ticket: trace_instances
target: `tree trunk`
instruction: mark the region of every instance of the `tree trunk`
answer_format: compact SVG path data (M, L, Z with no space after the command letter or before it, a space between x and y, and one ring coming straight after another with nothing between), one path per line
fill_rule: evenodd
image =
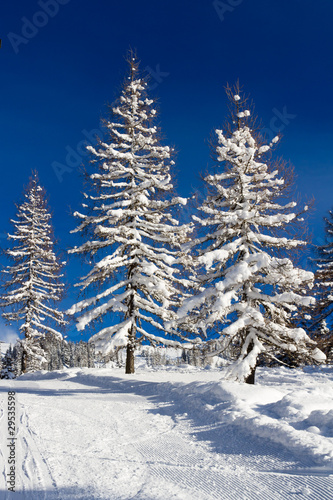
M135 373L134 366L134 353L135 349L136 329L136 325L134 315L135 308L134 301L134 294L135 292L133 288L129 303L129 316L134 319L128 333L127 353L126 358L126 365L125 374L131 374ZM132 266L129 271L128 277L131 279L134 267Z
M27 354L25 350L23 350L21 361L21 369L22 373L26 373L27 371Z
M255 375L256 365L251 371L249 375L246 377L245 382L245 383L250 384L255 384Z
M126 369L125 374L131 374L135 373L134 366L134 346L129 343L127 346L126 365Z
M255 378L256 364L251 370L250 374L245 378L245 383L250 384L255 384ZM254 346L254 344L252 340L251 340L248 347L247 352L247 356L250 354Z

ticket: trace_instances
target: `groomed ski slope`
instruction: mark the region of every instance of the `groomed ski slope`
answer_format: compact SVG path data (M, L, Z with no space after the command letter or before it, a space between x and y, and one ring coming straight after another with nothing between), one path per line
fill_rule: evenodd
M114 500L184 500L313 499L328 500L333 498L333 374L330 368L298 370L279 369L259 369L257 385L252 387L223 380L223 371L200 370L189 367L155 370L140 366L135 375L125 376L122 369L70 369L60 372L41 372L23 376L16 380L0 382L1 395L0 426L1 445L0 466L1 478L0 499L49 500ZM7 390L17 390L17 468L16 493L8 492L5 482L7 399Z

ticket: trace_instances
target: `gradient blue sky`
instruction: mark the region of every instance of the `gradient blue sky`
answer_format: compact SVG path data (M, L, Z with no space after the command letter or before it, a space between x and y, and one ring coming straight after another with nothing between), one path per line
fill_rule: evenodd
M64 172L61 183L53 169L54 162L65 164L68 151L77 151L85 137L84 132L99 128L99 117L105 113L105 104L116 99L127 70L124 58L129 47L136 48L143 71L151 73L152 95L159 97L160 115L159 120L166 143L177 149L177 182L179 195L187 196L200 187L199 175L210 163L208 140L212 131L223 124L227 112L224 86L238 79L255 102L256 110L267 130L277 126L284 136L277 153L294 164L297 176L297 190L304 199L316 197L316 210L309 221L315 242L320 244L323 232L322 218L333 205L333 160L332 156L333 64L333 3L329 0L228 0L216 2L208 0L128 0L123 2L111 0L14 0L1 5L0 30L2 40L0 94L1 119L0 124L1 163L0 232L5 245L4 235L11 230L9 219L15 215L14 202L18 201L33 169L38 169L41 182L49 193L55 232L61 246L65 248L77 242L68 232L77 225L70 212L80 207L82 183L76 164L86 159L80 150L70 172ZM73 262L66 271L70 282L77 274L78 266ZM76 293L71 290L65 306L71 304Z

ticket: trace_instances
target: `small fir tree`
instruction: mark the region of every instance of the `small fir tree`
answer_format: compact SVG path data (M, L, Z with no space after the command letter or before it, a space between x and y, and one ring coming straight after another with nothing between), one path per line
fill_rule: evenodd
M13 359L13 366L14 370L15 378L19 377L23 372L23 364L24 352L22 344L23 340L19 340L14 346L12 355Z
M5 379L11 379L15 378L15 361L14 352L12 346L10 345L5 354L2 361L1 377L0 378Z
M333 211L329 211L329 216L324 218L325 226L325 237L326 241L323 245L315 247L317 258L311 260L316 264L315 281L316 304L312 311L311 315L313 320L311 323L311 330L315 335L319 333L320 326L325 319L328 324L332 323L333 309Z
M319 347L325 354L326 356L327 363L331 363L333 356L333 333L329 328L325 319L322 319L320 323L317 326L316 330L314 334L314 339L316 340Z
M205 178L208 196L200 208L202 215L194 217L198 225L204 229L205 235L197 241L198 285L201 291L191 298L186 300L179 312L180 322L207 338L208 332L215 331L228 338L235 356L235 362L230 368L230 377L253 384L258 354L272 350L276 353L285 352L295 353L313 361L322 361L324 356L314 345L304 330L293 325L293 315L301 305L308 305L314 300L303 294L302 289L313 284L313 274L294 266L287 254L306 243L300 240L286 237L286 228L297 219L297 214L293 212L296 202L281 204L278 199L283 192L284 180L270 159L270 152L279 138L274 138L270 144L264 144L257 130L245 99L237 86L233 90L226 88L231 106L231 119L225 131L216 130L218 144L216 148L217 160L223 168Z
M54 252L54 246L53 233L50 221L51 217L48 208L44 189L40 186L37 173L34 173L24 194L24 202L18 206L17 219L11 221L15 229L15 233L7 237L15 244L4 252L13 264L6 267L3 272L5 280L4 292L1 298L1 304L4 309L3 318L9 323L16 322L20 323L20 332L24 335L24 339L20 342L23 353L22 358L22 372L45 368L45 354L39 342L47 333L61 339L61 334L58 329L66 324L63 313L57 308L57 304L62 297L64 286L60 281L62 275L60 274L61 266Z

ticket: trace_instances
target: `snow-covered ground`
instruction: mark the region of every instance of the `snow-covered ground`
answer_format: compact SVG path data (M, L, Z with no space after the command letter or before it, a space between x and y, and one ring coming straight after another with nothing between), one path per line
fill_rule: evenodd
M0 428L1 444L0 467L1 474L0 499L54 500L114 500L148 500L273 499L300 498L329 500L333 498L333 373L330 367L289 370L285 368L258 369L257 385L249 386L223 380L223 371L197 369L185 366L154 370L140 364L135 375L125 375L122 369L70 369L60 372L38 372L10 381L0 380L1 411ZM16 484L18 493L7 492L5 477L7 426L7 390L17 390L17 417Z

